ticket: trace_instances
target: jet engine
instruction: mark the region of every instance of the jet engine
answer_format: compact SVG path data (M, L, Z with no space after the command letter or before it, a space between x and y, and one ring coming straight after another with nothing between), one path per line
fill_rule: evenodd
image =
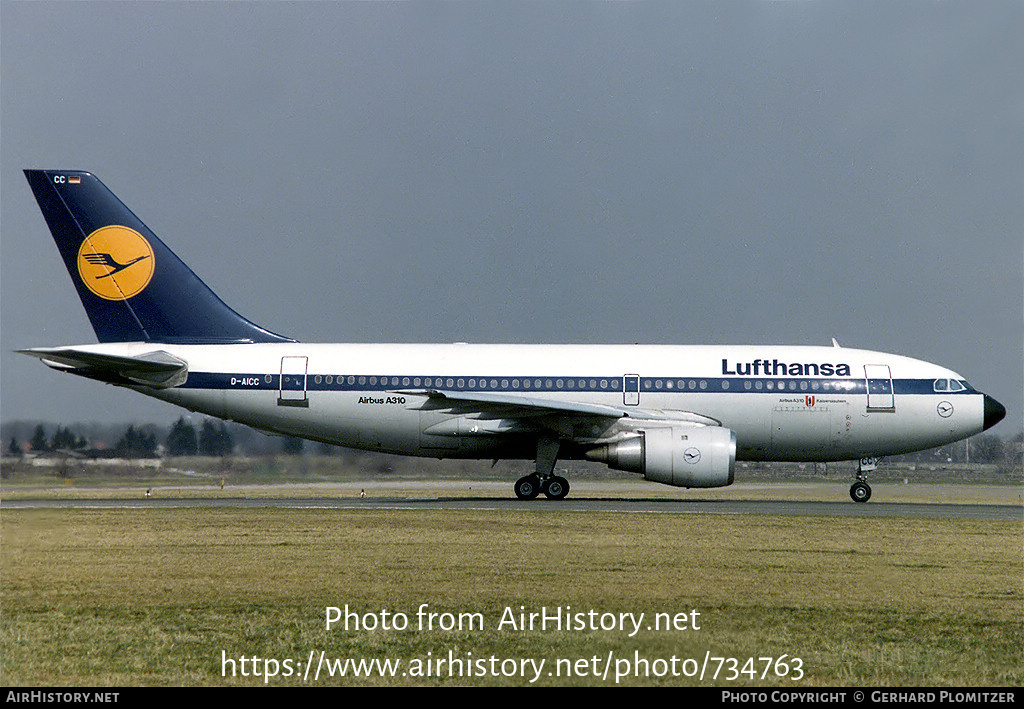
M587 459L606 463L610 468L643 474L646 479L674 486L693 488L705 488L727 486L733 483L736 455L736 437L734 431L720 427L659 426L639 431L638 435L588 450L584 455Z

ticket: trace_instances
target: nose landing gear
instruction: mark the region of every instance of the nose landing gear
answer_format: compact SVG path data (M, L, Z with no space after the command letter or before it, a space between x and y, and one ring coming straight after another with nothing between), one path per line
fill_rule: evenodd
M858 465L857 481L852 484L850 490L850 495L853 501L860 503L865 503L871 498L871 489L867 482L867 473L877 468L878 458L861 458Z

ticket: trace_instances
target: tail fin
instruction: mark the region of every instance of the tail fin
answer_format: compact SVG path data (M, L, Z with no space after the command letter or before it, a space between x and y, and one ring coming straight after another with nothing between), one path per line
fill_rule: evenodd
M25 170L26 176L100 342L126 342L135 341L183 343L283 342L292 340L270 332L250 322L226 305L169 249L93 175L87 172L62 170Z

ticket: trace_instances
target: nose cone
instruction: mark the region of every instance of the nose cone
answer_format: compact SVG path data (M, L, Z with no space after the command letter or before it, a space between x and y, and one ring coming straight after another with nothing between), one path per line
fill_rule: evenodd
M1005 407L992 397L984 395L984 429L987 430L1001 421L1005 417L1006 413Z

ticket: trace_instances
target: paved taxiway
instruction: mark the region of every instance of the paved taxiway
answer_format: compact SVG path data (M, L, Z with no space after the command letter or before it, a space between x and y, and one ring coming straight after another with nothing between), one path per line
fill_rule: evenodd
M851 501L725 500L694 499L685 501L647 498L570 498L559 501L540 499L525 502L510 498L474 497L449 497L415 498L391 496L359 498L303 497L200 497L125 499L31 499L3 500L0 509L58 508L75 509L264 508L292 509L427 510L476 510L690 514L749 515L808 515L842 517L894 517L1017 520L1024 520L1024 508L1017 505L999 505L884 502L855 503Z

